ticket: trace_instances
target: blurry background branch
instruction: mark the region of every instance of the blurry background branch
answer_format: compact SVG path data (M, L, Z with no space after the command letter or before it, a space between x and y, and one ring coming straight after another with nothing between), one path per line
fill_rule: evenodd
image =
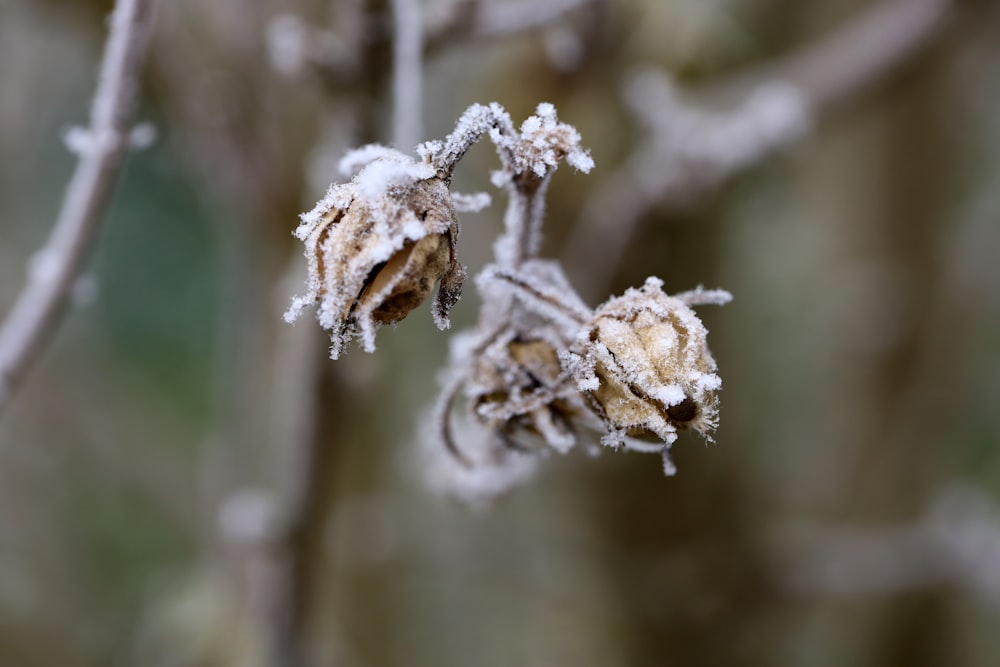
M780 60L687 91L679 88L665 76L648 70L627 80L624 93L628 107L649 135L588 198L564 248L563 258L589 257L592 269L579 277L581 293L592 296L608 286L642 218L654 207L684 207L700 196L801 139L808 128L829 107L864 90L913 56L942 27L953 0L884 0L832 34ZM721 104L730 107L725 113L709 109Z
M112 15L103 60L91 109L90 125L79 147L79 161L67 188L57 219L47 243L30 261L27 283L0 328L0 415L54 334L69 303L73 286L85 264L110 204L122 165L129 146L138 90L139 71L145 55L152 16L153 0L118 0Z
M417 143L423 140L423 46L424 38L420 0L392 0L392 7L394 31L393 48L393 129L392 144L403 153L412 154Z
M428 20L425 27L427 50L433 54L449 46L479 40L509 38L547 28L565 19L568 14L588 5L594 5L604 0L550 0L542 4L531 0L497 3L480 0L452 0L443 4Z
M952 586L967 594L993 604L1000 604L1000 516L990 499L971 489L943 491L932 503L925 515L912 522L891 526L815 527L786 530L789 536L778 541L774 553L775 575L789 591L797 594L846 596L857 595L890 595L942 586Z

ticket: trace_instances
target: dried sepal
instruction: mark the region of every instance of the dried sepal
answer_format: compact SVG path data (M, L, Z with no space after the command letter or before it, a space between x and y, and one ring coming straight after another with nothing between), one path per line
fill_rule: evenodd
M361 337L365 351L373 351L375 334L380 325L396 323L426 299L436 283L441 283L432 312L439 328L448 327L448 311L459 298L466 271L457 261L456 248L458 221L446 180L441 179L433 167L385 147L367 146L349 155L342 164L348 170L360 169L349 183L332 186L313 210L303 215L295 235L304 242L309 276L306 295L296 297L284 318L293 322L305 307L318 303L317 320L332 335L331 357L338 358L349 339Z
M500 434L484 427L467 413L455 410L453 405L466 381L464 373L455 373L445 381L444 388L425 425L422 452L424 460L422 468L431 487L443 493L461 498L469 503L482 503L530 479L537 467L537 456L510 447L508 441ZM470 343L477 335L472 331L457 335L452 341Z
M691 428L708 438L716 426L721 380L716 373L716 364L707 345L707 331L688 303L719 303L727 300L728 294L721 291L684 293L684 300L664 294L660 279L650 277L641 289L630 289L622 296L611 299L597 309L561 360L607 430L601 443L615 447L645 448L631 439L660 440L663 453L677 439L677 430ZM665 469L672 473L672 464L665 457Z
M580 324L577 315L590 312L572 291L558 264L550 261L531 260L516 272L489 265L476 279L483 302L477 330L456 336L452 348L450 377L459 378L471 422L493 435L487 441L522 451L535 451L548 447L564 453L575 445L579 427L586 423L589 414L579 394L560 364L559 353L571 343ZM552 317L555 306L540 308L539 297L566 304L568 315ZM452 452L458 445L450 443Z

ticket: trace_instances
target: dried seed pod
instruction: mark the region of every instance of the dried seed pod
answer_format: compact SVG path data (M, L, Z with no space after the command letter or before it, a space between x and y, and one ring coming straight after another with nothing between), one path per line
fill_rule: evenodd
M518 442L522 433L540 437L550 446L562 452L568 451L576 443L570 421L583 410L582 406L563 390L565 384L556 345L543 337L527 338L516 335L512 330L507 330L473 362L471 380L467 388L473 413L482 424L499 432L511 443Z
M301 224L294 234L304 242L309 272L306 295L295 298L285 318L292 322L306 305L319 304L317 319L331 334L331 356L338 359L346 342L359 335L366 351L373 352L375 333L380 325L397 323L428 297L435 283L441 282L433 309L436 324L442 329L448 327L448 312L459 297L466 272L456 259L457 218L447 183L430 164L419 163L391 149L382 149L348 184L334 185L312 211L301 216Z
M626 438L658 439L668 446L677 439L677 429L692 428L707 437L717 424L718 396L722 381L716 373L716 364L707 345L707 330L688 304L700 302L692 296L687 302L664 294L660 279L649 278L641 289L629 289L623 296L610 299L596 310L592 319L583 329L569 352L563 355L563 362L609 432L601 442L613 446L626 445ZM713 297L713 302L725 302L721 292L705 292ZM668 459L664 459L669 473L673 471Z

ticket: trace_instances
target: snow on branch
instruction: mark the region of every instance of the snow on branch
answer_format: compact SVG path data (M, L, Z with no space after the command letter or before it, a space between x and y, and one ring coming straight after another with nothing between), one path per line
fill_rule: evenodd
M132 139L133 121L139 84L139 71L145 56L153 10L153 0L118 0L111 16L110 28L91 111L90 126L85 132L87 140L78 146L80 159L69 183L54 227L46 244L36 256L26 285L0 328L0 414L6 406L57 329L70 298L73 287L91 250L108 209L121 168Z

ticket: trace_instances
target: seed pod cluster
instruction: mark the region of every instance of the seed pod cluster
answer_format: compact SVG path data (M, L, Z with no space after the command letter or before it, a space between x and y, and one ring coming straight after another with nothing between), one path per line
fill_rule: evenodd
M295 235L304 242L309 274L306 295L295 298L285 318L293 322L304 307L318 303L317 320L331 335L331 357L338 358L349 339L361 337L365 351L374 351L375 334L380 325L397 323L427 298L436 283L440 283L433 310L438 328L447 328L449 310L459 297L466 273L455 256L458 221L447 183L430 164L417 163L405 155L387 149L360 170L350 183L334 185L312 211L303 215Z
M581 433L599 431L603 445L662 454L667 475L675 471L668 452L680 429L694 429L707 438L716 426L721 382L707 344L707 330L690 306L727 303L732 297L727 291L699 289L670 297L663 292L661 280L650 277L640 289L631 289L592 310L581 301L557 263L532 259L516 271L494 266L487 267L477 278L486 316L480 323L480 331L490 332L478 344L464 345L455 362L467 368L466 393L474 417L506 446L524 450L539 442L564 453L574 447Z

